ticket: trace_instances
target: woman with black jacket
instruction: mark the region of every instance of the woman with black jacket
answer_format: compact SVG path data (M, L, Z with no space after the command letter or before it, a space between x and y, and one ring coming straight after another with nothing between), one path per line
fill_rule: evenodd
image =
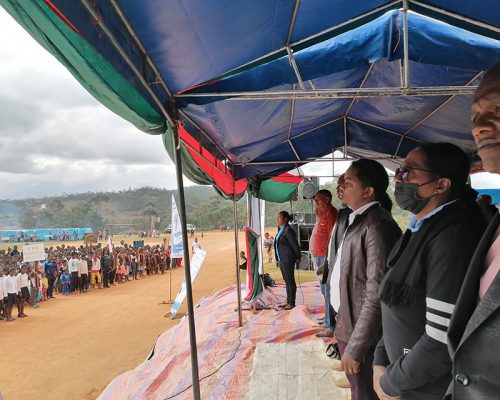
M423 145L409 153L395 175L395 198L400 207L414 214L404 235L394 247L388 259L388 270L380 286L383 336L376 348L374 364L374 387L380 399L435 400L442 399L451 380L451 362L447 347L447 330L452 312L471 258L485 227L484 221L475 200L475 193L467 184L469 172L469 162L465 153L458 147L449 143L433 143Z
M294 275L295 264L300 261L301 255L300 248L295 231L290 227L289 223L293 219L287 211L280 211L277 215L277 222L279 229L274 242L276 260L279 266L286 285L287 302L278 306L285 310L289 310L295 307L296 292L297 288Z

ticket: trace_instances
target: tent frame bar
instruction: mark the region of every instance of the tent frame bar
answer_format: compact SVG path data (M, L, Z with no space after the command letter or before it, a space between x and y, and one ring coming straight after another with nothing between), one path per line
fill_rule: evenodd
M351 88L329 89L302 90L258 91L236 92L192 93L186 93L175 95L174 98L203 98L224 97L224 100L271 100L304 99L315 100L323 98L353 98L358 97L362 98L375 97L390 97L417 96L421 97L434 96L467 95L475 94L476 86L435 86L433 87L413 87L405 88L395 87L373 88Z
M295 3L293 13L292 15L289 29L285 46L289 46L292 36L295 24L297 13L298 15L299 4L300 6L300 0L295 0Z
M360 157L351 157L332 157L310 158L300 160L300 163L323 162L346 161L354 160ZM276 160L278 161L254 162L238 162L233 165L237 166L241 166L264 165L272 165L289 164L293 165L298 163L297 161L283 160L285 161ZM370 157L371 159L378 160L401 160L405 157L393 156L386 156L382 156Z
M233 199L232 197L233 205L233 212L234 234L235 261L236 277L236 283L237 296L238 308L237 307L238 315L238 326L242 327L243 324L242 319L242 309L241 288L241 284L239 264L239 246L238 227L237 210L236 191L235 180L233 180Z
M460 15L428 4L422 3L417 0L408 0L409 2L421 7L441 14L447 16L452 17L478 27L490 30L497 33L500 33L500 28L477 20Z
M409 76L409 50L408 27L408 0L403 0L403 49L404 53L403 60L403 88L406 89L410 87Z
M293 50L289 47L287 45L286 49L288 54L289 59L289 63L290 63L295 74L298 82L302 90L306 90L306 88L303 81L299 70L297 65L293 54Z
M405 131L402 135L394 155L397 155L404 140L409 133L410 133L440 110L450 102L456 97L456 95L452 95L419 121L411 127ZM470 85L476 80L482 76L483 72L480 72L467 82L466 86Z

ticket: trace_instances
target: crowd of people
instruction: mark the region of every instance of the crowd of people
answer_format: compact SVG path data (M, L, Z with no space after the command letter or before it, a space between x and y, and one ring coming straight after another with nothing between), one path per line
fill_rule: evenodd
M149 276L164 274L166 270L180 267L181 259L171 259L171 246L159 245L148 245L135 248L121 240L119 247L111 244L88 244L77 246L67 246L63 244L46 248L47 260L42 262L23 262L23 256L17 245L0 252L0 320L14 321L13 310L17 307L17 318L24 318L28 316L24 311L26 304L36 309L40 303L54 298L59 294L66 296L77 294L83 294L95 289L104 289Z
M383 165L374 160L362 159L353 162L338 182L337 194L343 205L339 211L331 206L332 194L323 189L315 195L316 221L309 244L325 301L325 316L317 323L326 328L316 336L334 339L332 354L340 359L340 368L345 372L353 400L391 400L492 399L500 397L500 358L496 350L500 344L500 215L487 196L479 196L469 185L470 161L465 152L452 143L427 143L409 152L394 175L396 204L413 215L403 233L390 214L393 206L387 193L389 178ZM476 93L472 107L472 131L484 169L500 175L500 63L485 75ZM292 218L285 210L276 216L279 229L274 241L274 253L286 285L287 301L278 306L289 311L295 307L294 265L300 261L301 254L295 231L289 225Z

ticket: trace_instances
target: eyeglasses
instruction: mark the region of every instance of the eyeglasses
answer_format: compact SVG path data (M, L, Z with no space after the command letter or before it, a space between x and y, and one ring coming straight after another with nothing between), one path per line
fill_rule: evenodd
M406 167L402 168L397 168L395 171L395 177L403 182L407 181L410 171L414 170L419 171L430 172L428 173L434 174L434 172L430 170L421 168L411 167Z

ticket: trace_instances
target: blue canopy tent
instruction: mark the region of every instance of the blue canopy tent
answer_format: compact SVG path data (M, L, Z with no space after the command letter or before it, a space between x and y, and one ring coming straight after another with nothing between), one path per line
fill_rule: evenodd
M468 1L444 0L361 1L323 0L188 1L80 0L71 2L60 0L4 0L1 5L38 41L63 63L90 93L110 109L148 133L162 134L167 151L176 160L179 189L182 195L182 162L185 175L196 182L217 185L213 170L233 182L233 190L219 189L227 196L236 197L249 184L256 187L264 180L341 149L345 159L363 154L393 165L421 142L450 141L467 151L473 163L478 162L470 131L469 111L474 91L484 71L500 60L500 8L496 0ZM194 161L195 156L211 164L202 168ZM194 395L199 396L196 386L197 371L193 367ZM189 285L187 298L190 317L192 308ZM185 281L190 282L188 263ZM184 210L182 197L179 208Z

